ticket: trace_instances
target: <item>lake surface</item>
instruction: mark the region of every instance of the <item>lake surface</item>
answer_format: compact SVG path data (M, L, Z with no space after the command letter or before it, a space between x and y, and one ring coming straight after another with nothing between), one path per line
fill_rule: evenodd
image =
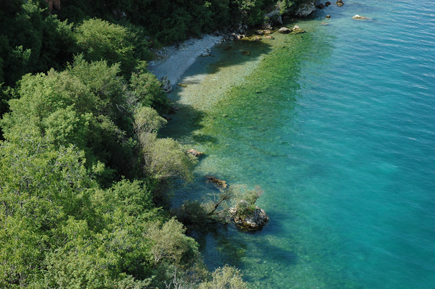
M188 87L176 89L171 96L181 108L164 132L187 146L193 147L208 154L195 167L195 182L177 190L175 199L212 197L213 193L204 182L204 175L212 174L227 181L231 185L245 184L249 189L259 184L265 192L257 203L269 214L271 220L261 232L244 234L231 226L197 236L206 262L212 269L228 263L241 269L253 288L435 288L435 3L429 0L375 1L348 1L340 8L334 5L317 12L309 19L296 23L308 32L301 35L275 35L275 41L225 43L213 50L214 57L200 58L181 80ZM365 21L352 20L354 14L370 17ZM241 51L249 51L250 55L242 55ZM324 19L328 13L333 18Z

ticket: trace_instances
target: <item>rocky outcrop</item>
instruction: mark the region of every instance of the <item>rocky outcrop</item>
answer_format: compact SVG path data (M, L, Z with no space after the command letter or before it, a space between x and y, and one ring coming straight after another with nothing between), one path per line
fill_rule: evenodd
M234 207L230 208L229 212L233 222L237 225L240 229L248 231L257 231L262 229L266 225L269 220L269 218L264 210L254 205L250 205L246 200L242 200Z
M298 7L294 14L295 16L300 17L305 17L309 15L315 11L316 9L316 7L315 0L309 0L302 2Z
M327 2L326 1L324 5L326 6L324 7L327 7L332 4L332 3L328 1Z
M337 0L336 3L336 5L340 7L344 5L343 1L341 0Z

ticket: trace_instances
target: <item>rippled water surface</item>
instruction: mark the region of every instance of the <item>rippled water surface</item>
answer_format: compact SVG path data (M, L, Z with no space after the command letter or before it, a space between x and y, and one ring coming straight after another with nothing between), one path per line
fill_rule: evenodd
M258 203L270 215L271 221L260 233L244 234L230 226L198 237L207 264L212 268L228 263L243 269L245 279L255 288L435 288L435 3L429 0L375 1L349 1L342 7L331 6L314 14L313 18L297 23L308 32L300 36L277 35L276 40L259 43L233 43L229 49L222 45L213 52L219 57L201 59L186 75L187 88L174 93L182 108L165 132L184 143L206 152L207 156L200 161L195 170L197 178L194 183L179 190L177 194L194 198L209 194L202 181L205 174L214 174L232 184L260 185L266 191ZM366 22L351 19L354 14L370 17ZM240 51L251 51L250 56L242 56ZM323 18L330 13L331 19Z

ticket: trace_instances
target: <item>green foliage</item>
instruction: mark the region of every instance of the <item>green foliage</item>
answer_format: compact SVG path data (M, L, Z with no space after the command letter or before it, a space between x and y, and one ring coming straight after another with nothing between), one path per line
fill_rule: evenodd
M88 63L79 56L72 65L68 65L67 69L61 73L51 70L46 74L26 75L20 82L17 90L21 98L10 100L11 113L5 115L2 121L2 128L7 139L18 141L19 133L23 131L36 136L46 136L58 146L73 144L86 153L88 168L100 162L107 165L105 173L108 177L112 168L127 177L136 164L135 157L135 143L133 137L132 115L131 108L126 106L128 94L126 86L119 74L119 65L109 66L104 61Z
M0 288L12 288L25 286L40 288L64 287L71 288L143 288L149 284L161 285L167 280L166 271L174 267L184 271L189 270L198 258L198 246L193 239L184 235L185 230L182 224L173 219L167 221L163 218L160 210L154 207L152 200L152 194L143 182L122 180L106 190L101 189L91 177L92 173L86 170L84 154L73 147L57 147L46 138L39 138L23 133L20 138L21 142L2 142L0 148L0 243Z
M2 245L0 249L0 287L7 287L12 284L22 285L28 282L38 274L37 269L44 257L44 252L50 248L53 242L60 241L56 237L56 227L67 219L67 215L72 214L83 219L90 215L89 196L96 187L96 183L86 176L84 165L84 154L71 147L67 148L62 147L57 150L45 139L32 138L23 133L20 143L1 143L0 152L0 195L1 199L0 216L0 241Z
M213 277L212 281L203 283L199 285L199 289L239 289L248 289L247 284L243 281L241 272L237 269L226 265L226 266L216 269L213 273Z
M133 73L130 80L130 89L133 93L138 103L143 106L149 106L153 108L162 114L169 112L170 106L170 102L165 93L161 87L161 82L152 74L148 72L142 70L138 73Z
M135 47L132 42L133 35L131 34L129 30L119 25L109 23L100 19L91 19L85 21L75 29L75 33L74 33L79 50L84 54L84 58L89 61L96 61L105 60L110 64L120 63L123 75L129 77L131 73L135 68L137 60L134 57Z
M194 162L194 158L186 155L180 144L172 139L168 138L163 139L157 138L157 131L166 121L158 115L156 111L148 107L140 107L135 114L135 128L143 154L144 162L144 169L147 173L149 175L157 179L163 179L177 177L181 177L189 181L192 177L191 167Z

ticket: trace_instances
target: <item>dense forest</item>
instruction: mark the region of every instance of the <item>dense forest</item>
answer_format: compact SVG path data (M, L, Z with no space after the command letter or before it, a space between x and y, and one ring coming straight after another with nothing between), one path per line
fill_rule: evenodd
M178 41L239 22L255 25L263 21L265 11L277 3L270 0L103 0L26 1L2 0L0 12L0 93L1 132L0 151L0 268L0 288L246 288L239 270L225 265L211 274L202 262L196 241L185 234L186 216L177 218L167 210L169 198L165 188L174 178L190 180L195 158L187 154L180 144L170 138L158 138L158 131L167 121L160 116L170 110L171 104L156 77L147 71L147 61L153 58L150 48ZM292 1L282 1L282 7L292 7Z

